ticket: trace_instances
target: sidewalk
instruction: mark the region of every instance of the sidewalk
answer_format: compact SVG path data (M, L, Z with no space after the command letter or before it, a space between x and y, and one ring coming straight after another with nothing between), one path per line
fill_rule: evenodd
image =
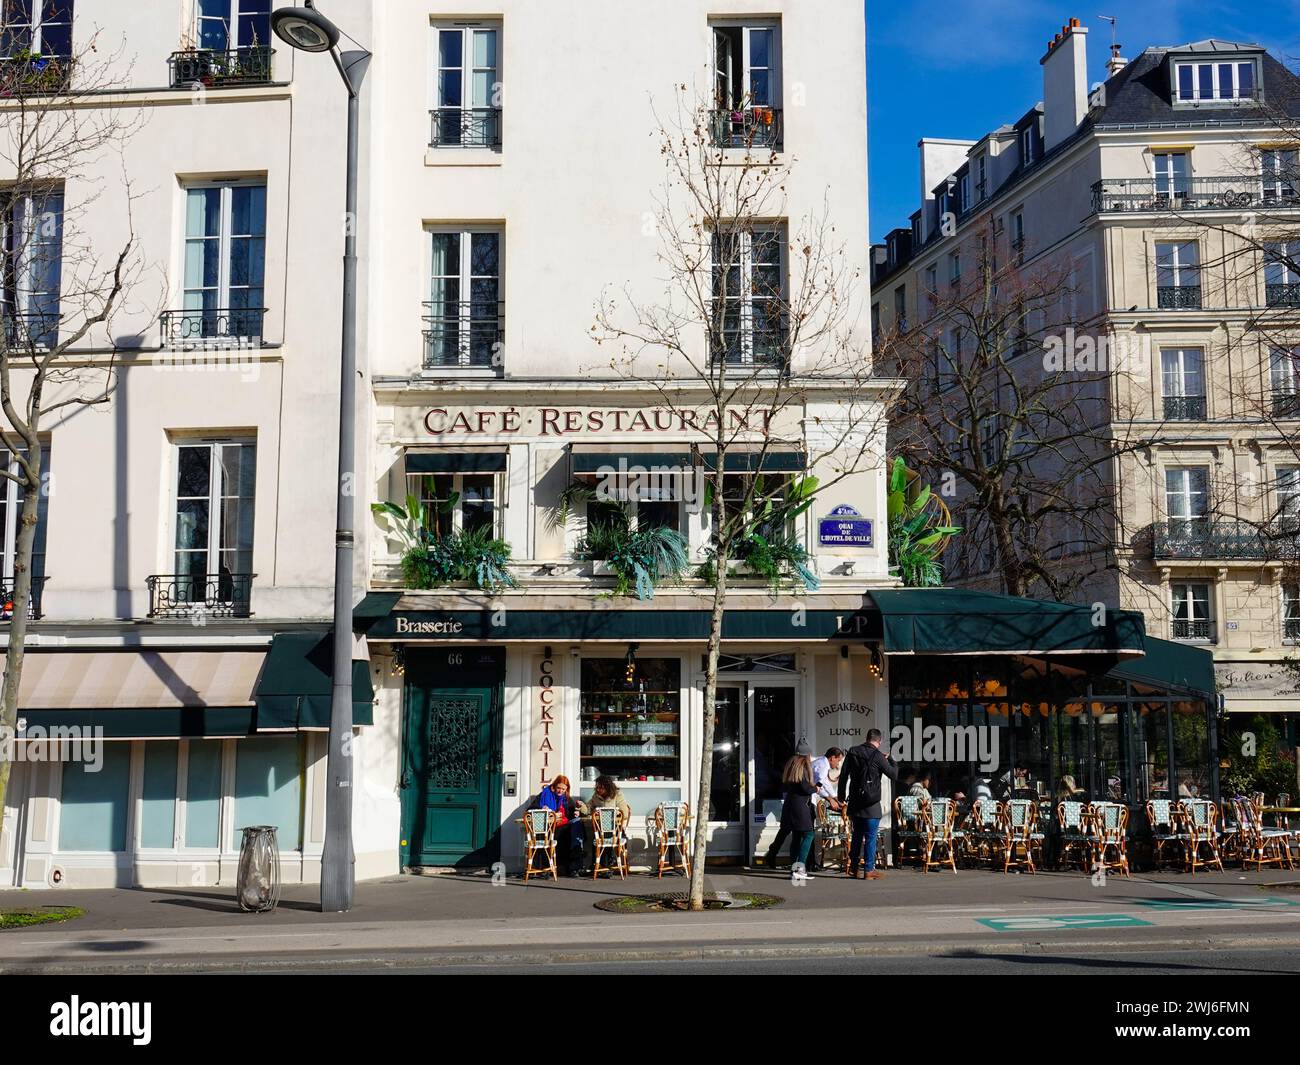
M972 869L953 873L890 871L878 882L854 881L832 873L796 887L785 873L721 869L708 875L709 890L766 892L787 900L772 910L645 915L614 914L594 909L595 902L612 896L687 889L685 878L636 875L620 880L507 881L495 885L485 876L401 877L359 884L351 913L321 915L315 886L287 887L277 912L263 915L240 913L229 888L0 892L0 910L75 904L87 912L76 921L0 932L0 972L108 972L324 967L358 959L406 964L516 960L540 961L754 955L788 952L796 942L842 953L918 954L987 950L1180 948L1184 946L1300 945L1300 892L1295 871L1139 875L1128 881L1111 877L1100 887L1078 872L1005 875Z

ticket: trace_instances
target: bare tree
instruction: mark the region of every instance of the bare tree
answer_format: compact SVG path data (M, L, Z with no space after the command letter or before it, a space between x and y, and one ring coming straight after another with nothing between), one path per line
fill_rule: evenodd
M113 316L143 268L130 218L134 197L121 160L125 145L142 120L140 110L124 111L107 96L130 70L120 48L106 54L96 36L71 56L42 56L19 51L0 61L0 203L3 209L3 305L0 315L0 396L5 450L13 455L0 472L22 499L16 540L13 581L5 596L10 618L0 719L0 812L8 785L29 614L34 595L33 552L41 499L48 492L43 434L53 415L108 402L117 381L111 326ZM95 248L83 223L91 212L123 211L129 233L119 248ZM76 202L64 197L68 189L75 189Z
M816 498L847 478L884 465L880 450L892 383L875 377L861 312L866 283L834 229L829 204L790 225L785 184L794 165L779 149L779 114L758 106L716 111L681 86L668 122L656 117L665 165L665 181L653 196L659 262L665 272L664 291L648 298L625 287L603 293L592 332L598 343L615 348L607 368L623 380L644 384L696 439L707 484L707 577L712 586L705 675L703 734L690 898L691 909L703 909L719 659L732 565L755 543L785 542L793 568L806 570L794 526ZM761 474L765 458L786 443L806 451L806 468L818 476L771 477ZM743 455L748 475L729 474L729 456ZM817 587L809 571L806 586Z

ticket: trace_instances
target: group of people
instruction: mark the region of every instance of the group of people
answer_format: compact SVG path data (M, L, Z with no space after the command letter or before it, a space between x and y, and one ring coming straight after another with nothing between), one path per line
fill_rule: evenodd
M556 812L556 855L558 867L569 877L590 875L594 854L594 847L589 839L583 818L589 817L594 810L604 807L618 807L622 812L625 826L631 817L630 807L613 777L604 774L595 780L590 800L585 801L573 795L569 778L558 774L548 785L544 786L530 805L530 809L547 809Z

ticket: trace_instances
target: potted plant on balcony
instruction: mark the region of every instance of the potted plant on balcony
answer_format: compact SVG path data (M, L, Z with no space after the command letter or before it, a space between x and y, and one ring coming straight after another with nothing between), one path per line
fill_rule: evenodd
M403 547L400 563L403 579L407 587L424 590L463 581L479 589L493 592L503 587L516 588L518 583L508 569L511 553L510 544L493 536L489 529L460 530L444 535L429 523L427 510L413 494L407 494L405 507L389 502L376 502L370 506L379 524L401 542ZM445 514L454 511L459 494L453 492L450 498L437 504L437 512Z
M8 98L31 95L50 95L61 91L67 86L68 60L58 56L45 56L27 49L21 49L0 60L0 96Z
M764 500L752 516L742 536L738 538L731 553L733 566L738 572L764 579L778 592L785 584L802 585L807 591L816 591L821 582L811 566L811 556L794 532L794 521L811 507L819 483L817 477L805 476L792 481L784 492L769 492L760 475L754 498ZM696 572L696 576L712 586L716 581L716 559L708 556ZM712 485L706 485L706 506L710 503Z
M909 471L903 459L897 458L890 472L887 501L889 558L891 568L907 587L936 587L942 584L943 571L937 560L952 536L961 532L961 528L953 525L947 507L927 486L921 486L916 475Z

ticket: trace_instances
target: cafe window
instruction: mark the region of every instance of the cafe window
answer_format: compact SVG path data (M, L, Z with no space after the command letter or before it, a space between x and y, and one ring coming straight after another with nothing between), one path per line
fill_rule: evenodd
M631 651L627 658L584 658L581 664L580 726L580 773L585 792L599 775L615 777L636 815L651 816L658 802L680 799L682 739L681 694L681 663L677 658L638 658ZM671 788L652 786L669 784Z
M457 532L472 533L483 531L495 536L497 511L496 474L441 474L409 475L410 490L418 499L424 512L427 527L441 538Z

